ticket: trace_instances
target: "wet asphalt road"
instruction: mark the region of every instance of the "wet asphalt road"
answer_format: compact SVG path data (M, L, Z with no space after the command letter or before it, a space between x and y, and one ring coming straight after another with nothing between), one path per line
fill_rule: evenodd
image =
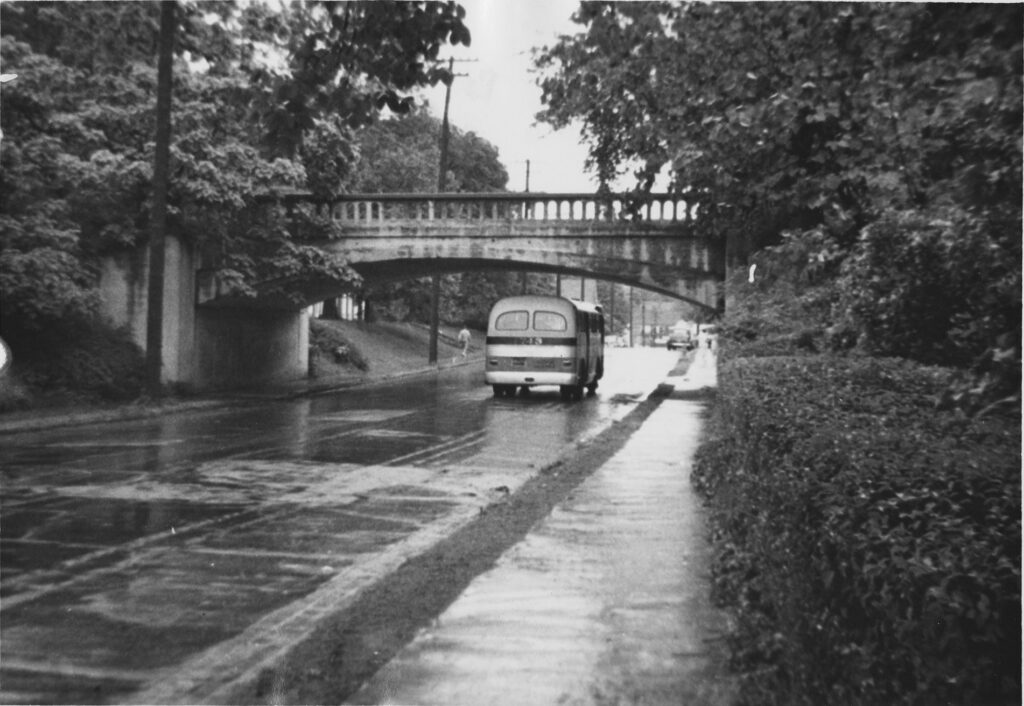
M466 521L498 495L512 491L546 463L624 416L660 382L679 357L662 350L609 350L608 373L596 396L578 403L562 402L555 387L512 399L494 399L477 365L453 369L439 376L314 397L136 421L0 436L0 701L20 703L221 702L310 631L320 617L353 599L360 589Z

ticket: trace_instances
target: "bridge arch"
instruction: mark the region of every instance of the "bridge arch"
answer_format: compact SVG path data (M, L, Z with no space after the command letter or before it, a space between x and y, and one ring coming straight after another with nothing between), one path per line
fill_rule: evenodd
M695 235L692 222L697 206L674 194L651 194L646 196L536 193L347 195L326 202L304 193L278 194L276 202L289 210L335 221L343 237L311 244L342 257L367 279L415 277L437 273L479 270L511 270L561 273L615 282L655 292L708 309L721 308L725 269L723 245ZM319 301L332 296L323 290L324 282L291 282L305 302ZM200 291L200 304L218 303L219 293L211 287ZM273 297L261 303L272 307Z
M657 284L631 278L628 274L603 272L564 265L548 265L524 260L502 259L421 258L382 260L352 264L368 282L396 281L429 276L436 274L454 274L466 272L487 271L522 272L552 274L610 282L640 289L678 300L709 311L715 310L717 306L710 306L702 300L681 294L677 291ZM339 289L322 298L340 296L346 292Z

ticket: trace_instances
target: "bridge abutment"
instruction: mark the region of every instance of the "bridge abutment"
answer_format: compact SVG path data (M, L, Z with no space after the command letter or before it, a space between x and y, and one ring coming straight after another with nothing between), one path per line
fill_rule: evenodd
M162 324L162 381L167 385L189 387L195 378L196 353L195 320L195 290L196 270L195 255L190 246L177 237L167 236L165 240L165 267ZM100 288L100 313L115 327L127 329L135 343L145 350L146 343L146 323L148 312L148 277L149 263L147 246L142 246L129 251L106 257L101 261Z
M168 386L186 391L226 389L305 378L308 373L309 318L304 310L221 309L197 307L195 254L189 246L176 238L168 237L165 258L162 370L162 382ZM126 328L137 345L145 349L148 294L148 249L141 248L107 257L102 261L100 283L101 314L114 326Z

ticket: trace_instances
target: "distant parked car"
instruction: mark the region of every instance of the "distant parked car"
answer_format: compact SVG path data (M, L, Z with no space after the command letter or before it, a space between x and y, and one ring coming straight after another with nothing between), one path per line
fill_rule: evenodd
M670 332L665 344L669 351L679 349L691 350L695 347L690 330L674 330Z

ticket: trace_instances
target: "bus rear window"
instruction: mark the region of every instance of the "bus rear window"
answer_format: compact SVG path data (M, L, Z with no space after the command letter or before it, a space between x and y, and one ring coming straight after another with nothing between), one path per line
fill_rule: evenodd
M499 315L495 321L495 329L502 331L517 331L526 330L529 325L529 315L527 311L509 311Z
M554 312L540 311L534 312L534 330L539 331L567 331L567 319L562 315Z

